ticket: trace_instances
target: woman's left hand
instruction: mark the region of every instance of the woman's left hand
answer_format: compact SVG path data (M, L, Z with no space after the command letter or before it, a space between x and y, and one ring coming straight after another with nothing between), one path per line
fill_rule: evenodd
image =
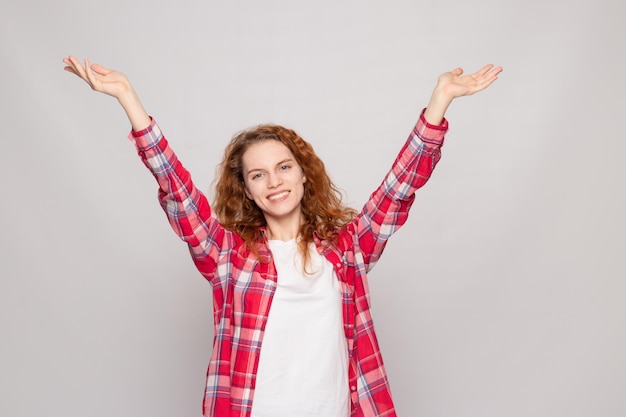
M424 116L428 122L434 125L440 125L448 107L455 98L472 95L487 88L496 80L499 73L503 71L502 67L490 64L485 66L473 74L463 75L463 69L459 68L454 69L439 76L438 81L425 112Z
M457 68L449 72L444 73L439 76L437 85L434 91L445 95L451 100L463 96L467 96L483 90L492 84L496 80L499 73L502 72L502 67L489 64L472 74L463 75L463 68Z

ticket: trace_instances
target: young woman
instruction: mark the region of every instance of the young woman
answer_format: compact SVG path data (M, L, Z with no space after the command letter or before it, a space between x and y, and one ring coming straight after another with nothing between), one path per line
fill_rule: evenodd
M131 137L141 158L159 183L159 199L176 234L188 243L194 263L205 278L213 284L214 326L214 345L209 365L203 409L205 417L301 417L396 416L370 312L367 276L384 249L388 238L405 222L416 190L426 183L440 157L440 151L448 125L443 115L454 98L473 94L493 84L502 68L489 65L468 76L459 68L441 75L427 106L380 186L375 191L359 213L343 205L338 191L310 144L288 128L264 124L236 135L226 149L217 182L215 204L211 207L206 198L194 185L189 174L176 157L155 121L149 117L125 75L71 56L64 59L65 69L86 81L92 89L115 97L125 110L132 127Z

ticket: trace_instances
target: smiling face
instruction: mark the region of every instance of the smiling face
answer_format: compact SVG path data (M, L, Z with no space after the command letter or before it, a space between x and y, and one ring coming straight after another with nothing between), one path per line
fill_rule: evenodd
M291 151L280 141L268 139L253 144L242 154L242 164L245 189L247 197L253 200L263 213L270 229L276 230L277 225L283 229L298 230L301 219L301 203L304 192L304 185L306 179L301 168Z

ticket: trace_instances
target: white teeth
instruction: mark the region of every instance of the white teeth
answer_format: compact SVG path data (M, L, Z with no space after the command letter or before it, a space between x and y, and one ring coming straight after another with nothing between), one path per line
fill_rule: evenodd
M276 200L282 198L288 194L288 191L287 191L276 194L268 197L269 200Z

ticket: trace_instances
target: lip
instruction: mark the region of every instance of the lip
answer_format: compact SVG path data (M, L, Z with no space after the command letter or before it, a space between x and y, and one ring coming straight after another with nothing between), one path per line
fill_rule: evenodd
M276 192L268 195L266 198L272 202L281 201L288 197L290 193L290 191L286 190L281 190L283 191Z

